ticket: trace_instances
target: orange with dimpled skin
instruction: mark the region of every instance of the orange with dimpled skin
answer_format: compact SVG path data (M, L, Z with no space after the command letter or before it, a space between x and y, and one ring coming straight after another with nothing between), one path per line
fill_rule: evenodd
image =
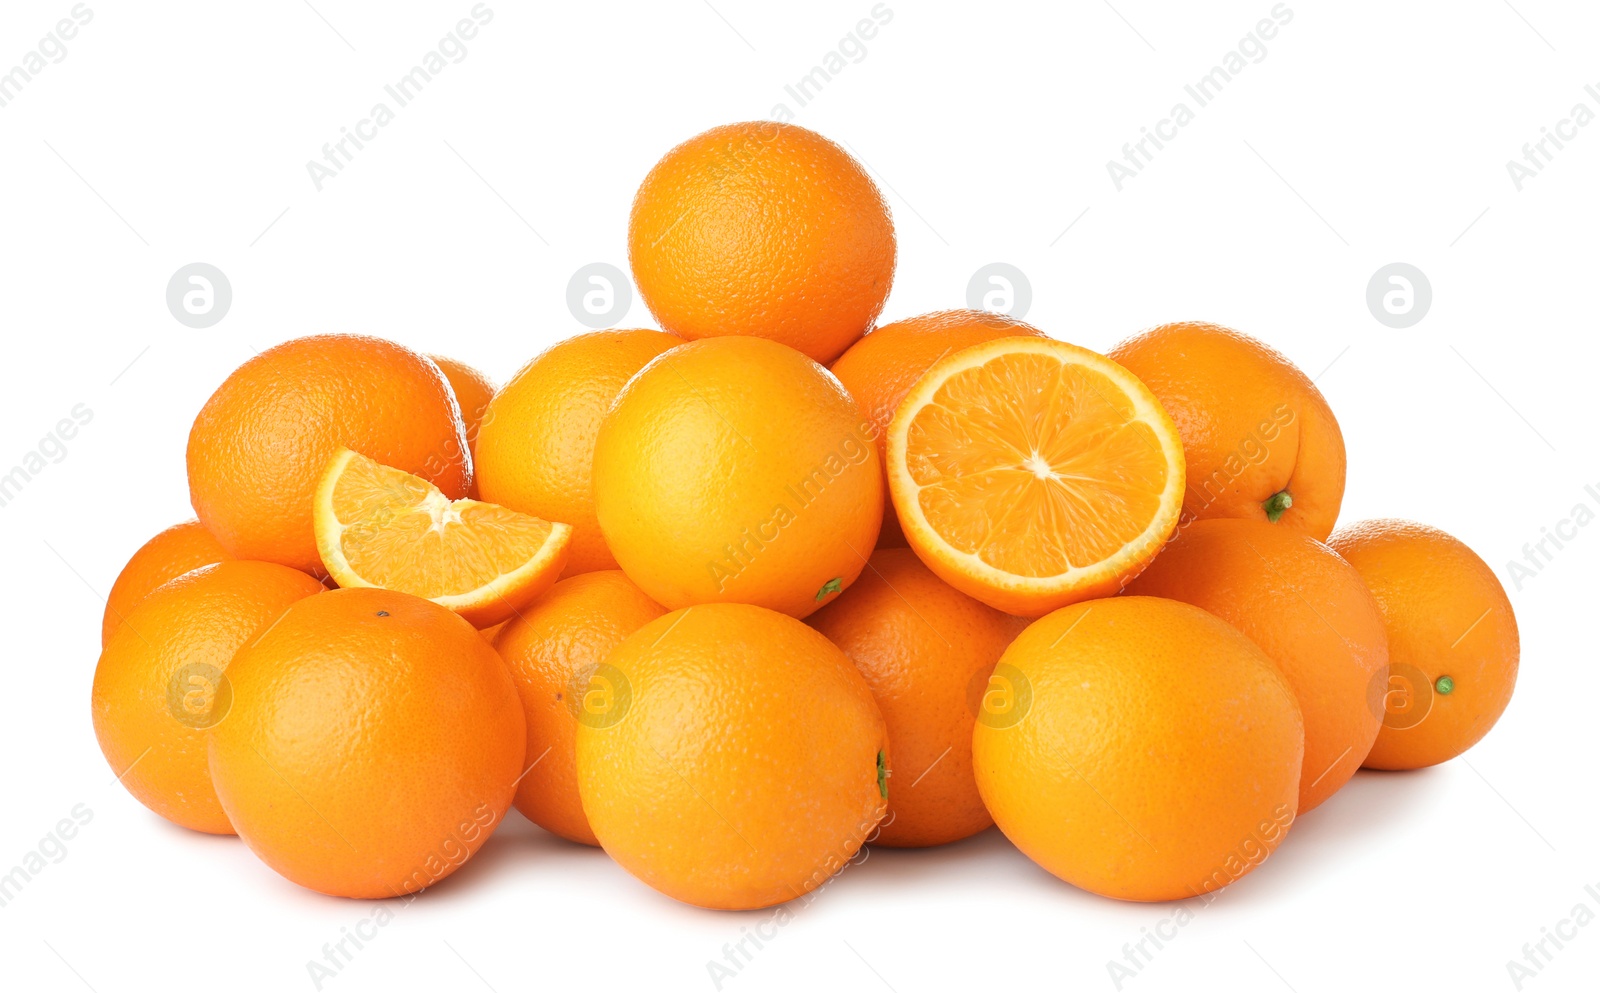
M1212 612L1248 635L1284 672L1295 691L1306 725L1306 748L1298 811L1302 815L1325 801L1355 774L1379 733L1381 713L1374 690L1388 672L1388 647L1382 613L1358 573L1328 547L1305 535L1261 521L1216 519L1191 522L1126 590L1129 594L1175 598Z
M650 597L669 609L711 602L751 603L803 618L855 581L873 547L882 519L881 476L870 432L856 403L829 372L796 350L764 338L732 336L690 342L661 354L628 382L603 420L594 448L593 487L596 515L607 543L624 572Z
M1335 526L1345 487L1346 455L1342 434L1328 403L1312 381L1287 358L1258 340L1214 324L1179 322L1145 331L1117 345L1107 354L1139 377L1157 396L1178 427L1187 463L1188 481L1183 508L1185 519L1225 517L1269 521L1325 542Z
M928 570L910 549L877 549L860 578L836 600L812 615L807 622L845 651L865 677L884 716L897 764L905 773L890 795L889 812L874 842L892 847L922 847L946 844L980 832L993 823L979 795L972 771L972 734L977 702L996 660L1025 623L954 590Z
M597 521L591 479L596 436L607 410L627 381L655 356L684 342L681 338L651 329L616 329L579 334L551 346L520 369L489 402L473 452L481 498L512 510L573 526L571 548L563 576L617 568L617 561L606 544Z
M132 609L102 653L94 673L92 692L93 723L102 751L121 784L142 803L168 820L190 829L215 834L235 833L215 793L207 763L207 730L229 713L231 666L236 654L296 602L323 592L323 585L306 573L276 564L250 561L224 561L191 571L157 588Z
M426 478L452 499L464 497L472 481L472 465L459 409L448 382L436 363L394 342L361 335L329 334L295 339L264 351L239 366L205 402L190 431L186 453L191 503L207 528L234 557L277 562L317 574L322 572L312 523L312 497L328 461L343 446L379 462Z
M1490 731L1511 700L1520 662L1520 635L1512 606L1494 571L1464 543L1437 528L1402 520L1376 519L1346 526L1333 535L1329 544L1361 574L1382 611L1390 644L1391 670L1384 700L1386 719L1364 764L1369 768L1391 770L1415 769L1447 761L1472 747Z
M1305 730L1293 691L1276 665L1247 637L1215 616L1189 604L1152 597L1120 596L1066 606L1031 624L1005 651L995 673L1008 681L1013 706L977 723L974 732L974 766L980 793L999 827L1024 853L1054 875L1091 892L1123 900L1167 901L1196 896L1231 883L1259 866L1279 844L1295 818Z
M888 742L884 723L865 680L846 656L821 634L787 615L749 605L718 603L685 608L649 622L624 640L606 661L611 670L590 682L577 735L578 785L584 811L604 850L628 871L661 892L692 905L716 909L754 909L788 902L825 883L854 856L882 818L890 788Z
M163 530L140 547L123 567L108 593L102 623L102 648L107 645L127 614L153 590L170 580L198 568L233 558L198 520L189 520Z
M890 291L896 259L895 233L886 202L861 165L835 143L803 127L766 120L717 126L674 147L651 169L637 192L629 218L629 260L641 297L664 329L689 340L726 335L755 335L794 347L821 363L831 362L874 323Z
M568 840L592 846L599 844L583 812L576 779L575 743L583 691L594 673L629 634L665 613L665 609L647 597L619 569L583 573L557 583L507 623L493 644L507 664L518 689L527 721L527 755L531 768L518 785L515 804L532 822Z
M468 442L474 442L485 411L496 390L495 386L487 376L473 366L439 355L430 356L445 376L458 402Z
M209 768L223 809L246 845L274 870L300 885L331 895L378 899L397 896L433 885L466 862L483 844L509 807L523 764L525 740L523 710L504 663L471 625L445 608L415 596L378 588L334 590L295 604L235 659L229 670L234 702L226 718L210 732Z
M946 355L972 345L1006 336L1044 336L1043 332L1023 322L982 310L950 310L925 314L876 327L831 364L830 370L855 398L876 430L880 461L885 457L884 434L899 404L912 387L933 364ZM885 474L884 520L878 543L878 547L903 547L907 542L891 503Z
M475 452L476 438L487 407L496 390L494 383L475 367L443 356L431 355L432 360L437 364L448 381L457 400L462 418L469 449ZM478 482L475 478L467 496L478 500Z

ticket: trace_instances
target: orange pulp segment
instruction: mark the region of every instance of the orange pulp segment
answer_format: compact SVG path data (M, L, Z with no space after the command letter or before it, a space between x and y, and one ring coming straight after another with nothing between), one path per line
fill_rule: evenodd
M1175 426L1152 393L1133 374L1106 357L1072 344L1039 338L1011 336L976 345L940 359L909 392L890 424L887 441L891 497L911 546L936 574L958 589L1003 611L1036 617L1075 601L1114 594L1156 555L1177 524L1185 484L1182 446Z
M572 528L474 499L449 500L436 486L421 477L384 465L348 449L341 449L329 462L314 497L314 528L321 561L339 587L375 587L417 595L453 610L479 629L506 621L556 580L565 565Z

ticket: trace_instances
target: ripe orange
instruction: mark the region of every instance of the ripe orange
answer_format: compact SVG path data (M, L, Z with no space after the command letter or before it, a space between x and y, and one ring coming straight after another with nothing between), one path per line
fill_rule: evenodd
M862 672L883 715L900 776L895 782L886 817L874 841L891 847L935 846L968 837L992 825L973 778L971 750L975 708L997 659L1026 623L965 596L934 576L908 548L876 550L859 580L836 600L812 615L808 622L842 649Z
M896 409L914 384L937 361L952 352L1003 336L1045 336L1038 329L1009 317L980 310L951 310L926 314L877 327L849 348L829 368L856 400L875 430L880 460L885 460L884 435ZM887 479L885 475L885 514L878 547L900 547L907 543L888 496Z
M143 544L127 562L115 580L107 596L102 623L102 648L107 645L125 617L152 591L168 581L200 567L232 558L198 520L189 520L163 530Z
M314 524L321 562L340 588L375 587L413 594L447 607L479 628L504 622L555 581L565 563L572 528L471 499L451 501L426 479L382 465L348 449L340 449L328 464L313 498Z
M466 438L470 445L475 441L487 407L496 391L494 384L487 376L473 366L439 355L429 355L446 378L457 401L463 421Z
M121 782L137 800L167 820L193 830L216 834L235 833L218 802L207 767L206 730L227 715L231 700L230 665L236 653L270 625L294 602L323 591L322 585L306 573L275 564L249 561L225 561L190 571L157 588L132 609L103 652L95 670L92 692L93 724L103 753Z
M1177 431L1155 398L1132 374L1107 358L1074 345L1042 338L1009 336L973 346L938 360L907 394L890 424L887 441L888 475L893 502L910 545L935 573L960 591L1009 613L1035 617L1068 603L1113 593L1156 554L1178 520L1184 482L1184 464Z
M1381 714L1372 704L1388 670L1388 649L1382 614L1358 573L1328 547L1307 536L1261 521L1219 519L1197 521L1183 528L1162 554L1128 587L1128 593L1183 600L1217 615L1250 637L1283 671L1295 692L1304 719L1306 743L1298 812L1304 815L1338 790L1360 767L1378 733Z
M1401 520L1377 519L1346 526L1333 535L1329 544L1354 567L1369 587L1383 613L1389 640L1391 667L1383 701L1384 723L1364 764L1373 769L1415 769L1447 761L1472 747L1493 727L1510 701L1519 668L1520 636L1511 603L1493 571L1468 546L1437 528Z
M608 660L609 679L590 682L577 735L578 784L583 808L603 848L629 872L663 893L688 903L715 909L754 909L792 900L826 881L852 857L884 814L888 792L887 731L866 683L847 657L823 636L786 615L744 604L707 604L673 612L644 625L622 642Z
M892 219L879 191L855 159L827 138L795 125L761 121L719 126L692 138L669 151L646 176L637 193L629 220L629 259L642 298L665 330L689 339L726 335L752 335L782 342L825 364L833 360L872 325L887 298L894 273L896 250Z
M188 437L187 460L191 500L202 522L234 557L272 561L309 571L320 571L311 513L312 496L323 469L339 447L349 447L379 461L423 476L453 498L466 495L472 472L464 431L448 382L433 362L393 342L358 335L319 335L292 340L257 355L235 370L204 404Z
M441 606L407 594L375 589L340 589L297 603L235 659L230 671L233 708L211 734L210 767L218 798L241 838L269 867L302 886L332 895L365 898L393 897L435 884L473 856L507 811L523 765L524 731L522 711L505 665L470 625Z
M1270 521L1325 542L1334 527L1344 492L1346 459L1343 437L1327 402L1311 380L1284 356L1253 338L1214 324L1175 322L1136 335L1111 350L1109 356L1128 368L1154 392L1179 428L1187 461L1189 486L1184 503L1184 518L1239 518Z
M1278 667L1238 630L1199 608L1160 598L1126 596L1080 603L1054 612L1030 625L1003 654L994 676L1005 683L1012 706L978 722L974 732L974 766L979 789L999 828L1032 860L1069 883L1101 895L1126 900L1165 901L1197 896L1231 883L1260 865L1277 846L1295 817L1305 731L1293 693Z
M458 402L469 450L475 453L476 441L485 411L495 392L495 387L492 381L475 367L443 356L430 355L445 376ZM478 498L478 481L476 475L467 495L474 499Z
M650 360L683 340L653 329L599 331L578 335L554 345L528 363L495 395L485 416L474 452L481 498L513 510L573 526L570 557L564 575L617 568L617 563L605 543L595 516L591 477L595 439L603 416L625 383Z
M577 785L575 739L590 685L606 683L608 656L626 636L666 612L616 569L581 574L557 583L508 623L494 646L508 665L519 692L527 722L526 760L532 767L519 783L514 804L534 823L566 839L588 845L599 845L583 811Z
M596 513L607 542L623 570L650 597L670 609L708 602L748 602L802 618L856 579L874 545L881 519L881 479L870 431L853 399L825 369L788 347L761 338L730 337L691 342L661 355L628 383L601 426L595 448L593 479Z

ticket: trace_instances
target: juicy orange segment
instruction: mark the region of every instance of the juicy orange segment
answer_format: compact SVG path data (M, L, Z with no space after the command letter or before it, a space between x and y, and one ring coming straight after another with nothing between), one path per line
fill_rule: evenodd
M349 449L341 449L329 462L314 497L314 528L320 556L331 577L342 587L376 587L417 595L449 608L480 629L507 620L557 579L566 561L572 528L469 498L452 501L428 480L378 463Z
M965 593L1008 612L1034 617L1078 600L1113 594L1157 553L1177 523L1185 485L1182 449L1176 428L1155 397L1136 377L1109 359L1077 346L1046 339L1015 337L986 342L944 357L913 387L890 422L887 443L891 497L911 545L937 575Z

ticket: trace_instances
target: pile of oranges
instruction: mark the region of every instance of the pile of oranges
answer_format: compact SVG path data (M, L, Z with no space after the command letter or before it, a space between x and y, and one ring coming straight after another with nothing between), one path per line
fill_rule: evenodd
M867 173L837 145L798 126L758 123L717 127L669 151L639 187L627 232L634 281L661 328L582 333L542 352L499 388L470 367L371 337L326 334L289 341L244 363L205 402L187 440L193 519L151 538L124 568L108 598L92 700L95 733L120 782L153 812L194 831L238 835L266 864L300 885L352 898L401 896L438 883L486 843L512 806L555 835L604 850L650 887L700 907L758 908L797 898L824 882L865 845L941 846L997 825L1022 852L1062 880L1112 898L1165 901L1209 892L1250 872L1361 767L1404 770L1446 761L1478 742L1508 705L1520 654L1514 612L1494 574L1460 541L1423 525L1382 519L1336 528L1347 468L1339 425L1313 382L1265 344L1216 325L1177 323L1146 331L1102 355L993 313L945 311L878 325L897 258L890 213Z

